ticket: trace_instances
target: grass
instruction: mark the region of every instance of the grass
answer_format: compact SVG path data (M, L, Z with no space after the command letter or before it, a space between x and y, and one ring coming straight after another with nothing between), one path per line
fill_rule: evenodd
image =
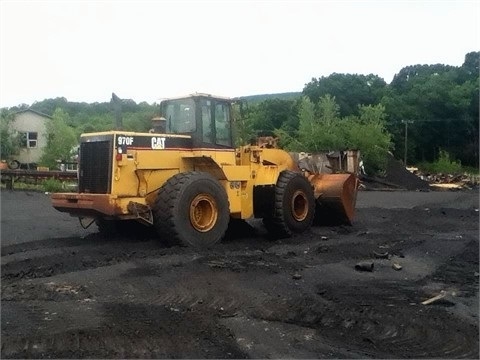
M20 180L15 181L13 186L14 190L23 190L54 193L52 192L76 192L77 184L76 182L72 182L62 181L51 178L44 180L40 183L33 183L28 181ZM6 184L2 182L1 185L1 189L6 189Z
M439 158L435 162L431 163L426 163L426 162L418 164L418 168L425 172L439 174L445 174L458 175L468 173L466 174L478 175L479 170L471 167L465 167L461 165L461 162L451 158L448 152L440 149Z

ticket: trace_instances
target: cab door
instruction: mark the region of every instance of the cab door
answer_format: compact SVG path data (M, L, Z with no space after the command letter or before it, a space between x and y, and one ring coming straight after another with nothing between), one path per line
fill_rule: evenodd
M233 148L232 139L230 105L229 103L211 99L200 99L199 103L201 118L201 127L202 129L201 134L203 145L204 147L223 148Z

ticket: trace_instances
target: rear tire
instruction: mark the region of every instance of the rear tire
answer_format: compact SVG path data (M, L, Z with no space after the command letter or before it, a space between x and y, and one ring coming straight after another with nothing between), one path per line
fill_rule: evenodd
M222 239L227 229L229 221L229 207L228 198L225 190L217 180L207 173L197 172L189 172L176 175L171 178L160 188L153 208L154 224L159 234L164 241L171 245L177 244L202 248L209 247Z
M290 171L284 171L280 173L275 189L275 199L273 213L273 217L264 218L263 222L268 232L275 238L284 238L292 236L295 233L302 233L310 227L314 218L315 210L315 200L312 186L306 178L302 174Z
M16 160L12 160L8 162L8 167L13 170L19 169L20 167L20 162Z

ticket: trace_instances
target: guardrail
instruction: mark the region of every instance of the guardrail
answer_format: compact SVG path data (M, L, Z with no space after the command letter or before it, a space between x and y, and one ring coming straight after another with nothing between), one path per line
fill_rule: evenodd
M1 182L5 182L7 190L8 189L13 191L15 182L24 179L33 179L35 185L39 180L43 180L52 178L59 180L77 180L77 171L56 171L58 170L47 171L12 169L0 169L0 176Z

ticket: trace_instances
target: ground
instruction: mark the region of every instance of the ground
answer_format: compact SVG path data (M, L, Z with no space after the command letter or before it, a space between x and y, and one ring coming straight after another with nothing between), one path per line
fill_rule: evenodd
M1 191L1 358L424 358L479 358L478 295L479 283L478 190L458 192L363 191L359 193L356 218L353 226L315 227L303 235L280 241L269 240L260 220L233 226L224 241L209 250L200 251L183 247L165 247L158 239L138 236L101 237L94 226L84 231L74 218L51 209L48 194L17 191ZM355 268L361 261L373 267L372 271L360 271ZM446 296L425 306L422 302L440 294Z

